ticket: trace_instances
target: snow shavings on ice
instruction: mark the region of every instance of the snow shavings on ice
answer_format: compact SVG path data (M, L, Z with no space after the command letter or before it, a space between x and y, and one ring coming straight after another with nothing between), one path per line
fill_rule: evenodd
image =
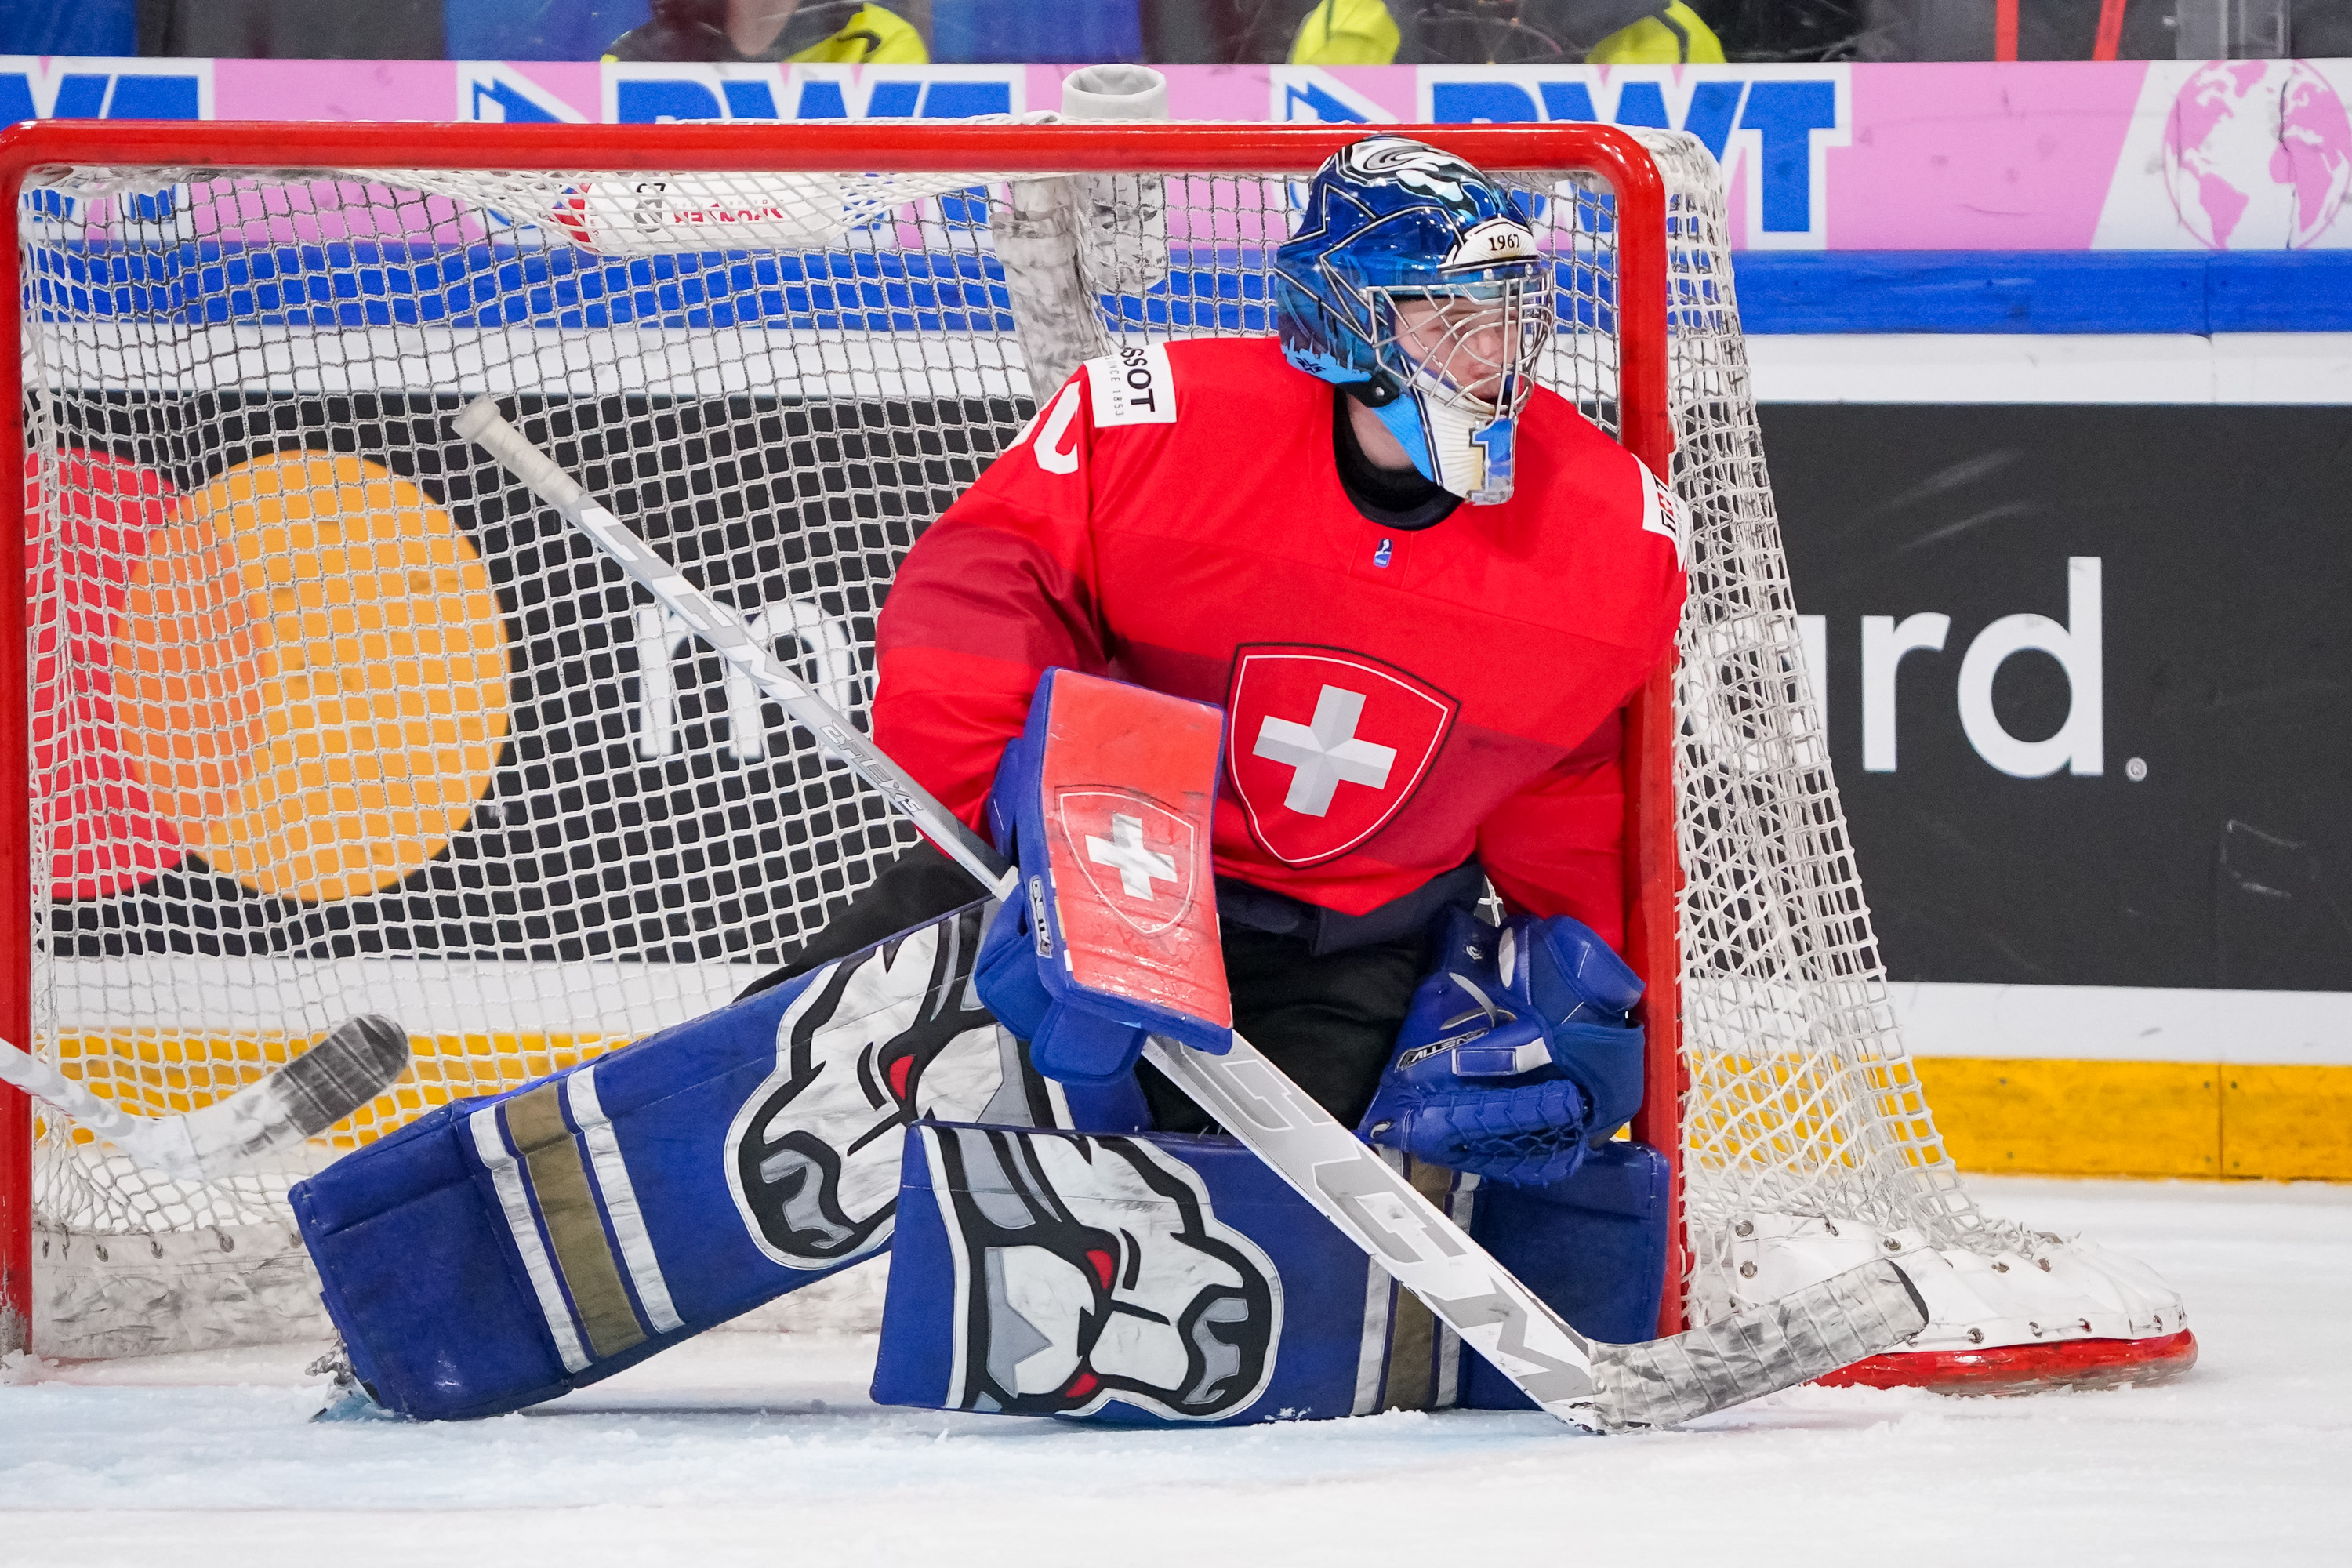
M2016 1399L1948 1399L1916 1391L1801 1390L1668 1434L1580 1438L1538 1415L1449 1413L1199 1432L1140 1432L877 1408L865 1397L873 1342L849 1334L712 1334L590 1390L526 1414L468 1426L309 1425L321 1385L301 1374L310 1346L82 1364L19 1363L0 1387L0 1563L68 1568L414 1563L422 1556L534 1563L988 1564L1411 1564L1549 1568L1637 1553L1643 1563L1811 1564L2337 1563L2352 1537L2352 1187L1979 1181L1978 1195L1997 1211L2139 1256L2183 1291L2203 1358L2187 1380L2155 1388Z

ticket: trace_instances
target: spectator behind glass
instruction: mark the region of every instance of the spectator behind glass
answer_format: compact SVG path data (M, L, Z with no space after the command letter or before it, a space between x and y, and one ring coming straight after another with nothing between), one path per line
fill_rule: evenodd
M1454 64L1573 62L1600 64L1721 63L1726 57L1713 31L1684 0L1316 0L1297 24L1286 58L1291 64L1333 66L1413 63Z
M2198 27L2199 14L2219 11L2221 0L1867 0L1867 26L1860 41L1858 58L1867 60L2017 60L2204 58L2218 52L2201 40L2216 26ZM2225 13L2231 44L2227 52L2246 58L2284 54L2305 58L2352 55L2352 0L2285 0L2285 37L2274 35L2279 0L2238 0ZM2181 46L2183 20L2191 22L2189 47Z
M143 56L195 58L437 59L445 57L444 16L442 0L137 0L138 53Z
M929 57L919 30L894 11L858 0L652 0L650 21L614 40L604 54L605 59L656 61L792 61L808 63L926 63Z

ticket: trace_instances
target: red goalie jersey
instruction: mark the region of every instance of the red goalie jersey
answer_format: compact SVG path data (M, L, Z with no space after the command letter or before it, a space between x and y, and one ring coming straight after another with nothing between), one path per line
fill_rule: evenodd
M1003 744L1019 734L1042 670L1063 665L1225 708L1225 767L1213 843L1217 873L1350 915L1365 913L1476 856L1507 900L1528 913L1574 915L1622 947L1622 706L1669 651L1685 588L1674 500L1635 459L1548 390L1536 390L1517 426L1515 494L1413 532L1383 528L1353 507L1336 471L1333 388L1289 366L1272 340L1202 340L1127 351L1082 368L908 556L881 616L875 732L883 748L968 822L978 826Z

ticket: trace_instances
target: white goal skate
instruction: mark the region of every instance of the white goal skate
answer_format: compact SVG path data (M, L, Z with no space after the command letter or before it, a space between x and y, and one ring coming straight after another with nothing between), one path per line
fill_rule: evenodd
M126 1110L153 1114L206 1104L363 1012L399 1019L415 1051L409 1074L297 1161L198 1187L166 1181L0 1088L0 1347L94 1357L324 1332L282 1194L308 1168L450 1099L510 1087L726 1001L912 839L868 792L459 437L448 418L483 393L703 589L733 605L838 709L860 716L871 697L873 621L902 555L1082 358L1161 336L1271 331L1265 270L1305 176L1353 133L1345 128L927 124L742 127L141 125L45 122L0 134L0 195L12 222L8 418L23 420L25 479L27 603L0 642L0 688L23 679L32 703L0 727L0 763L30 780L30 810L0 825L0 1033ZM1541 374L1674 483L1686 508L1693 590L1676 671L1660 671L1633 714L1631 960L1649 983L1650 1094L1633 1131L1678 1161L1679 1226L1663 1332L1893 1255L1937 1314L1910 1349L1847 1370L1842 1381L2001 1388L2152 1378L2194 1359L2179 1301L2129 1261L1985 1217L1954 1174L1896 1031L1801 647L1740 338L1717 166L1687 135L1557 124L1426 131L1517 189L1558 270L1560 323Z

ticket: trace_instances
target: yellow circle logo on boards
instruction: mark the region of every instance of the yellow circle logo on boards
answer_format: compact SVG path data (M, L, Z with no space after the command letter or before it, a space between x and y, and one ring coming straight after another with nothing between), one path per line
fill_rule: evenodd
M110 666L120 745L155 805L210 867L264 894L318 901L351 898L390 888L438 854L488 790L509 725L509 666L503 612L476 549L419 487L360 457L283 452L243 462L183 501L173 521L152 533L130 575Z

